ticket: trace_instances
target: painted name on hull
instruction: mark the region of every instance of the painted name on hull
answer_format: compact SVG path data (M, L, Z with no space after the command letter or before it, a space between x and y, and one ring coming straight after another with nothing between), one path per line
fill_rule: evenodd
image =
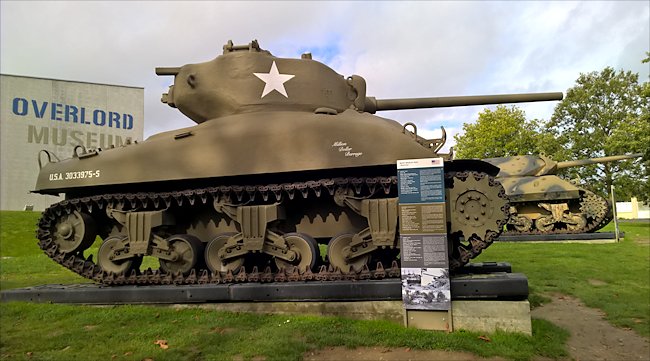
M339 153L343 153L345 157L352 157L357 158L363 155L363 152L353 152L351 147L345 142L340 141L336 141L330 146L333 148L337 149Z

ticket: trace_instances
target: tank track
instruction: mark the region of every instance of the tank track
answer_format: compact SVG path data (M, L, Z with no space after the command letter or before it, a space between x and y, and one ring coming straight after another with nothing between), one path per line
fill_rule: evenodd
M106 285L204 284L216 283L325 281L400 278L400 269L397 260L390 261L390 266L378 261L371 271L366 264L360 271L343 272L339 269L324 265L315 273L310 270L298 270L296 266L272 271L270 267L260 270L256 267L246 270L243 265L238 272L213 273L206 269L192 270L189 274L169 273L159 270L132 271L127 274L123 272L118 274L104 271L93 259L92 255L85 257L83 251L67 253L61 251L53 238L58 220L76 211L90 213L103 210L110 206L128 205L133 209L155 210L176 205L181 206L185 204L193 205L197 202L204 204L210 202L219 195L229 195L241 201L244 196L254 199L258 194L265 201L275 198L279 202L285 195L291 199L298 195L304 198L313 197L320 197L323 191L333 195L337 187L349 187L359 194L364 186L370 193L381 192L388 194L396 188L397 176L387 177L359 178L352 177L316 180L312 181L251 186L240 186L236 185L193 189L170 192L146 193L128 193L108 194L70 199L65 200L52 205L44 211L37 225L38 245L51 259L81 276ZM458 251L452 253L455 257L450 258L450 268L454 268L462 266L477 256L496 239L508 218L508 206L501 208L503 215L497 222L497 230L487 232L484 238L473 237L465 246L459 240L453 240L453 247ZM481 173L467 172L445 173L446 183L453 183L453 178L464 179L471 173L481 178L489 176L491 185L500 198L506 198L503 188L493 177Z
M582 228L570 230L570 229L554 227L551 231L544 231L536 229L526 231L519 231L515 229L508 229L503 234L508 236L517 235L534 235L557 234L568 234L591 233L596 231L604 227L613 219L613 215L610 203L605 199L596 195L592 192L584 190L585 194L580 199L580 214L586 216L587 221Z

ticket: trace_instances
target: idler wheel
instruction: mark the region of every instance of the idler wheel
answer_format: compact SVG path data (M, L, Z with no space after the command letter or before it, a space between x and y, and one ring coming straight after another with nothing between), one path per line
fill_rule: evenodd
M94 242L97 235L95 223L93 219L89 215L74 211L74 212L61 218L61 219L56 225L53 234L53 239L59 250L64 253L70 253L83 251L90 247Z
M370 258L370 254L363 255L350 260L346 259L346 255L350 254L350 245L355 234L341 234L331 239L328 244L327 253L328 260L333 267L337 267L344 273L360 271L364 265L368 264Z
M197 237L186 234L181 235L175 235L170 237L166 240L175 256L175 260L168 260L160 259L160 268L164 271L171 273L177 273L188 274L197 264L203 254L203 244Z
M290 250L296 252L297 256L295 260L290 262L279 258L275 258L276 266L280 269L287 269L292 266L298 267L299 271L303 273L307 269L315 271L317 263L320 258L320 250L316 241L308 235L300 233L287 233L283 237L288 245Z
M111 236L106 239L99 248L97 256L98 260L98 265L105 271L112 273L119 274L123 272L128 273L133 269L139 269L142 262L142 257L135 257L123 260L114 260L114 251L123 248L123 242L128 236Z
M214 273L223 272L227 273L229 271L235 273L240 270L241 267L244 263L244 257L241 257L227 260L226 262L222 262L218 255L219 250L224 247L229 238L236 234L234 231L217 235L215 238L208 242L205 249L205 262L210 271Z

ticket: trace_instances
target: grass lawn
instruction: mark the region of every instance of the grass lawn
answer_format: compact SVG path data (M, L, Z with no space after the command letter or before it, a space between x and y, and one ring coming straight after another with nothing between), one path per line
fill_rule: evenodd
M525 360L540 356L556 358L568 355L565 348L567 332L543 320L533 319L533 337L499 332L489 335L490 343L479 339L480 334L462 331L450 334L407 329L393 323L378 321L358 321L332 317L284 316L232 313L194 308L177 310L169 307L147 306L118 306L102 307L17 303L0 304L0 359L16 359L93 360L100 359L133 360L231 359L236 356L248 359L262 355L268 360L298 360L305 351L330 346L375 346L468 351L483 356L500 356L510 359ZM614 324L630 328L647 337L650 308L650 251L648 245L650 238L650 224L623 223L622 228L626 233L626 239L618 244L530 244L496 243L484 252L478 261L507 261L512 263L514 272L527 273L531 290L531 303L543 302L545 294L556 292L574 295L589 305L603 309ZM34 234L39 213L21 212L0 212L0 288L4 289L50 283L77 283L86 281L46 258L37 246ZM164 340L170 348L164 349L154 342Z
M5 289L23 287L42 284L92 282L79 276L49 259L38 246L35 234L37 221L40 217L40 213L36 212L8 211L0 211L0 290Z
M497 242L484 251L478 261L506 261L512 264L513 271L528 275L531 294L529 299L533 305L545 302L545 294L558 293L572 295L580 299L588 306L603 310L608 320L615 325L629 328L646 337L650 337L650 222L621 222L619 228L625 232L625 237L620 243L598 244L559 243L548 244L532 243L523 244L504 242ZM601 231L613 231L614 227L611 223Z
M328 346L361 346L408 347L415 349L443 349L468 351L484 356L501 356L511 359L525 360L540 354L552 358L565 355L564 344L567 336L566 332L545 321L534 320L533 327L536 334L532 337L498 332L488 335L490 342L481 341L478 333L460 331L451 334L410 329L385 321L360 321L331 317L263 315L224 312L197 308L175 309L168 307L144 306L114 306L102 307L15 303L3 304L0 320L1 359L94 360L142 360L148 358L155 360L229 360L236 356L246 359L262 356L269 360L299 360L304 352ZM156 341L163 341L169 347L163 350Z

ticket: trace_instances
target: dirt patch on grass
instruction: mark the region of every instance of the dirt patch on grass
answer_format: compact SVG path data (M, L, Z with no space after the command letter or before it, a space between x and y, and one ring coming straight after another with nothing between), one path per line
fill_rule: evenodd
M553 295L550 303L537 308L532 311L532 316L536 318L543 318L569 331L571 335L567 345L571 359L596 361L601 360L648 360L650 353L650 341L630 330L614 327L604 319L602 311L586 307L583 303L574 298L560 295ZM505 360L501 358L492 358L486 359L470 353L438 350L413 350L405 348L367 347L351 349L343 347L334 347L310 352L304 355L304 361L333 361L344 360L367 361L371 360L394 361L406 361L443 360L458 361L462 360L473 361L490 361ZM537 356L536 361L545 361L550 359Z
M267 360L265 356L255 356L250 360L253 361L265 361ZM241 355L237 355L233 357L232 361L243 361L245 360L243 356Z
M236 331L234 328L229 328L213 327L209 332L209 333L214 334L219 334L223 335L225 334L229 334Z
M310 352L304 356L303 360L308 361L337 361L344 360L367 361L429 361L434 360L457 361L475 361L479 360L488 361L501 361L506 359L500 358L492 358L486 359L470 353L445 351L441 350L413 350L406 348L365 347L353 349L343 347L332 347Z
M636 244L644 246L650 246L650 239L647 239L639 240L638 239L634 241Z
M569 331L571 335L568 341L568 350L572 358L579 360L648 360L650 353L650 341L630 330L614 327L604 319L602 311L587 307L577 299L561 295L553 295L551 303L547 304L532 311L532 317L545 319Z
M589 284L590 284L594 286L602 286L607 285L607 282L601 281L603 280L593 279L588 279Z

